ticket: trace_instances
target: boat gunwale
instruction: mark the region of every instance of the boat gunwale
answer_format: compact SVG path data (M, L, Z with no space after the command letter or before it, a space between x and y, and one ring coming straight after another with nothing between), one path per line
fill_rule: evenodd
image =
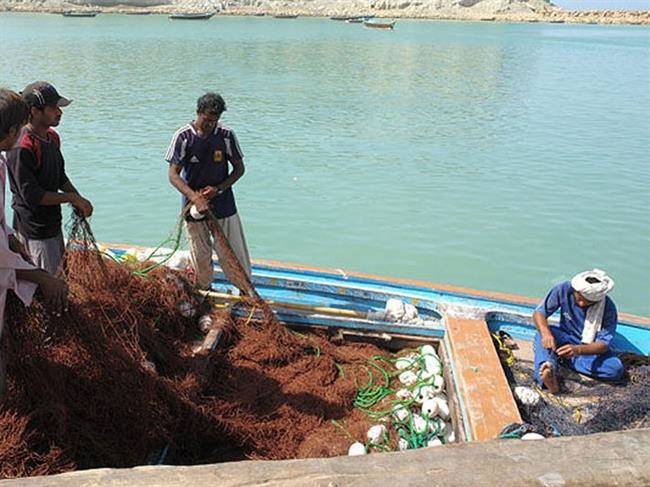
M325 275L347 281L352 277L362 282L399 287L407 286L415 290L443 292L459 297L464 297L472 299L481 298L500 304L526 306L535 307L543 298L535 298L514 294L495 291L488 291L447 284L437 283L415 279L383 276L338 268L322 267L310 265L293 263L271 259L251 259L253 266L261 269L274 270L294 271L314 275ZM619 322L650 330L650 317L619 312ZM133 249L142 250L149 248L144 246L108 243L102 242L105 247L123 250Z

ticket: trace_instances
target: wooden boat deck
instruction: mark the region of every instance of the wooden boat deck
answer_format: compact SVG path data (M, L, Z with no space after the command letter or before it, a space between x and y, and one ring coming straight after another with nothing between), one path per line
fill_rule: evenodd
M473 441L484 441L494 439L498 436L504 426L511 423L521 423L522 419L495 349L486 322L481 320L460 319L449 316L447 324L448 341L452 351L455 375L465 407L466 420Z

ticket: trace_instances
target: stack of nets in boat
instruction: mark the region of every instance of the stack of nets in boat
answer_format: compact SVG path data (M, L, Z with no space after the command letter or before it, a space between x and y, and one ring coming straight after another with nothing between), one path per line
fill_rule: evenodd
M68 312L57 318L37 301L27 310L14 298L8 305L2 351L7 363L7 390L0 408L0 478L50 474L78 469L102 467L127 467L160 461L163 450L169 463L187 464L249 458L276 459L345 454L349 441L330 421L344 419L349 433L359 438L368 428L368 418L352 413L358 375L352 365L365 363L367 357L385 354L375 346L359 344L334 345L326 335L298 335L278 323L269 307L260 299L233 255L220 264L229 269L230 280L247 295L232 309L215 310L202 302L185 276L161 266L142 273L143 266L126 266L101 257L87 223L74 219L64 260L64 272L70 291ZM192 354L192 341L203 338L195 319L181 315L178 304L184 301L211 309L213 324L224 332L217 352L206 358ZM210 221L220 245L228 245L214 222Z

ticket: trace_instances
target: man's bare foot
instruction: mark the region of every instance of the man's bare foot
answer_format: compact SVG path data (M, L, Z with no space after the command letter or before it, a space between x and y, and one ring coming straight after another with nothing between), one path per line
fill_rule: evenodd
M560 388L556 375L554 374L552 365L548 362L545 362L540 369L540 374L542 381L549 391L550 393L554 394L558 393Z

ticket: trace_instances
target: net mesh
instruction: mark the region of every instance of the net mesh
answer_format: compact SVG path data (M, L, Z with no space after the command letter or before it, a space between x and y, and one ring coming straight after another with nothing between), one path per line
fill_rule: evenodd
M361 372L355 366L386 352L370 344L333 344L325 334L298 335L279 323L270 307L260 298L217 227L212 226L218 244L226 246L226 260L219 263L229 269L228 275L245 294L233 309L215 309L205 302L185 275L161 266L125 265L101 257L88 223L73 217L62 269L70 290L68 312L57 318L37 301L27 310L14 296L9 299L1 351L7 362L7 391L0 409L0 478L53 474L78 469L102 467L128 467L161 461L161 451L168 451L168 463L189 464L249 458L272 459L338 455L346 453L350 441L330 420L344 421L349 434L363 439L369 419L354 412L352 406ZM207 357L193 354L193 343L203 338L196 316L210 312L213 324L223 333L218 352ZM189 303L198 313L193 317L183 316L178 303Z
M630 353L620 355L626 369L626 378L615 383L590 379L562 366L560 377L562 388L560 395L552 395L537 387L534 377L533 362L517 357L511 365L503 363L508 379L512 386L527 386L537 390L541 396L538 404L532 406L518 403L524 421L531 426L533 430L546 436L570 436L631 429L646 428L650 425L650 404L647 399L650 395L650 357Z

